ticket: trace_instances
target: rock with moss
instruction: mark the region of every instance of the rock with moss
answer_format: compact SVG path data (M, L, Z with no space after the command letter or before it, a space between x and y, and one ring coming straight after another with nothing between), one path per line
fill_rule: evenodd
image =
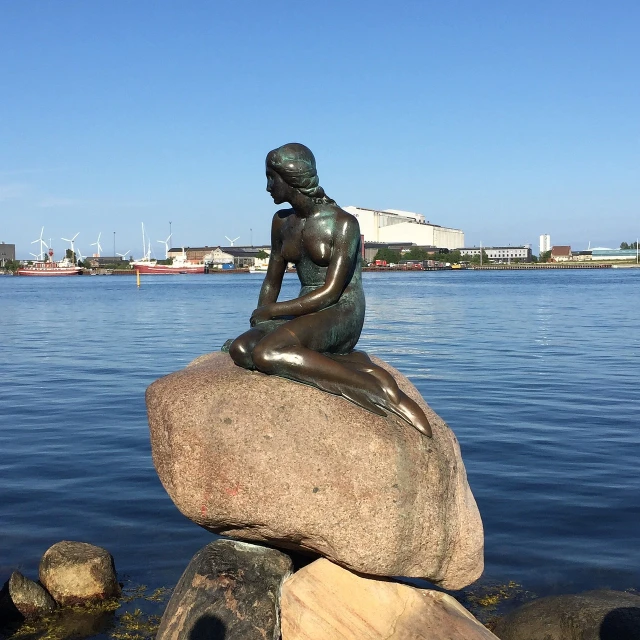
M161 621L156 640L223 640L263 640L280 638L279 615L281 584L292 572L292 561L288 556L276 550L256 545L230 540L217 540L200 550L193 558L176 587Z
M46 551L40 563L39 572L40 581L57 602L62 605L77 605L93 603L108 600L119 596L121 590L117 581L113 557L103 548L86 543L69 541L62 541L54 545Z
M496 635L503 640L638 640L640 636L640 596L624 592L605 590L597 590L582 593L541 598L526 604L507 615L498 622L494 630Z
M56 602L42 586L15 570L0 592L0 615L9 619L21 617L27 620L33 620L52 612L56 607Z

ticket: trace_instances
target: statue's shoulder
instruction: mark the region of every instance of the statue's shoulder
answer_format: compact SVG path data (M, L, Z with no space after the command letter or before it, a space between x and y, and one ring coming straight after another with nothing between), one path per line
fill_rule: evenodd
M291 208L289 209L283 209L279 210L274 214L272 222L273 226L280 226L287 222L287 220L291 218L291 216L295 215L295 211Z
M359 234L359 223L357 218L343 209L336 205L336 222L342 223L346 226L349 231L357 231Z

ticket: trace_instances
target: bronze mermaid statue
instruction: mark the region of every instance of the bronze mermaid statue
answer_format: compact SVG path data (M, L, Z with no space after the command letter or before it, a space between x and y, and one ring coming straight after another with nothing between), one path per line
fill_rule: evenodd
M273 217L271 235L271 252L266 276L250 321L251 328L233 341L228 350L233 361L241 367L294 380L343 397L377 415L395 414L430 438L432 433L430 424L422 409L400 389L391 374L371 361L365 352L354 350L364 323L365 301L361 275L361 236L357 219L343 210L327 196L319 183L314 155L305 145L291 142L268 153L266 160L267 189L276 204L290 203L291 208L278 210ZM299 297L287 301L277 302L287 264L294 263L301 285Z

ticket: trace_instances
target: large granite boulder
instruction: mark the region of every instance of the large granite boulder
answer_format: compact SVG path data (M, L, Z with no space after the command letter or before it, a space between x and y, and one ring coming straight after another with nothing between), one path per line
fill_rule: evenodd
M281 610L282 640L350 640L354 639L381 640L404 640L410 638L416 640L497 640L496 636L481 624L452 597L439 591L419 589L392 581L360 577L324 559L320 559L297 572L283 584Z
M280 639L279 612L281 586L292 570L291 558L276 550L232 540L217 540L203 548L196 554L183 574L167 606L155 640L266 640Z
M605 590L598 590L581 593L546 597L525 604L501 619L496 625L495 633L502 640L638 640L640 636L640 596L625 592Z
M376 416L340 397L278 377L250 371L235 366L228 354L218 352L199 358L184 369L154 382L146 392L154 464L165 489L184 515L209 530L229 536L300 551L315 552L356 571L374 575L422 577L451 590L461 588L476 580L483 571L483 529L477 506L469 488L457 440L448 426L425 404L415 387L397 371L376 358L375 362L392 372L401 388L423 407L433 427L432 440L397 418Z

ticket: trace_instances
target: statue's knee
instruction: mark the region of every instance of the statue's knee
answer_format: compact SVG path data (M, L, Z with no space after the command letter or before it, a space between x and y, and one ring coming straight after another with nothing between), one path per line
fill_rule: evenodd
M238 338L229 346L229 355L236 364L244 368L252 368L252 359L247 345L242 339Z
M265 345L258 343L254 349L252 356L255 367L260 371L267 373L273 373L275 370L275 366L278 359L278 355L276 351L267 344Z

